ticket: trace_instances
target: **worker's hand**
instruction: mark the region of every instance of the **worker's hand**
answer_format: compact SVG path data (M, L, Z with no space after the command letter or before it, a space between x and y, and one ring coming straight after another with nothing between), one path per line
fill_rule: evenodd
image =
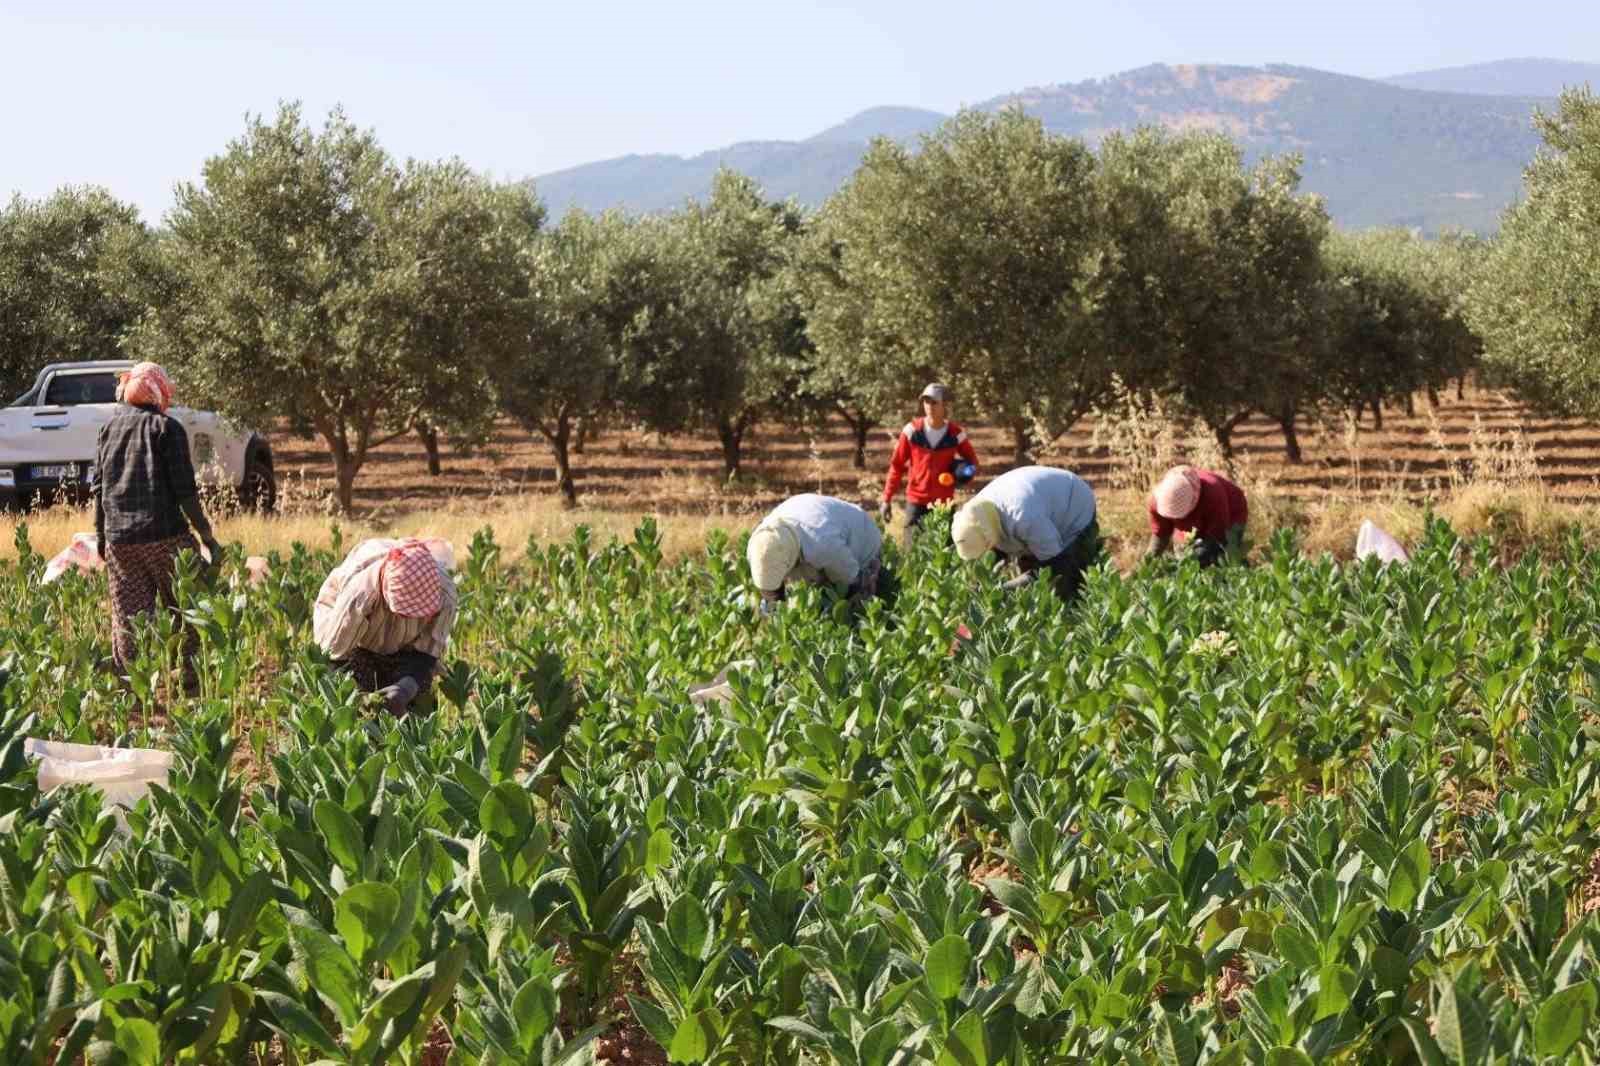
M416 680L410 677L403 677L398 681L379 690L378 694L383 698L387 709L391 714L400 715L405 713L419 692L419 686Z
M768 618L774 615L778 611L780 601L764 598L759 601L758 610L760 618Z
M1032 571L1004 583L1002 588L1008 591L1014 591L1023 589L1030 585L1037 579L1038 571Z
M886 526L892 523L893 515L892 501L885 500L880 503L879 516L883 524Z

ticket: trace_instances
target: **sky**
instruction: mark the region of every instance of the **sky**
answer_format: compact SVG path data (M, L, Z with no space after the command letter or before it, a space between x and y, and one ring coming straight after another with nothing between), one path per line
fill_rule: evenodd
M459 158L499 178L520 178L628 153L695 153L743 140L805 138L868 107L893 103L948 112L1021 88L1099 77L1153 63L1288 63L1371 77L1526 56L1600 61L1600 5L1588 0L1153 0L1030 2L700 0L489 3L323 2L48 3L0 0L0 196L42 197L63 184L101 184L159 222L179 181L197 181L203 162L243 131L246 114L273 114L281 100L299 100L314 121L338 104L399 158Z

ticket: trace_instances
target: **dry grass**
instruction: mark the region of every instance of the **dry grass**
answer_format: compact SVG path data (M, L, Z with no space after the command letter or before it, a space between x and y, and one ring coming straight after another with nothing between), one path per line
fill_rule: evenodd
M1121 399L1062 438L1041 460L1078 471L1096 487L1102 529L1118 564L1132 565L1147 540L1145 493L1161 472L1178 461L1228 471L1249 494L1252 538L1260 546L1278 526L1294 528L1308 551L1349 555L1361 520L1370 518L1405 542L1420 535L1429 506L1465 534L1492 533L1513 553L1525 546L1551 544L1572 527L1600 531L1600 430L1584 423L1538 417L1495 393L1471 388L1464 397L1442 396L1438 408L1419 395L1414 415L1392 409L1381 432L1339 413L1301 424L1304 463L1286 463L1275 423L1250 419L1235 431L1235 455L1225 460L1213 438L1162 409ZM519 556L530 537L540 543L566 540L583 523L599 538L630 537L642 516L656 516L669 559L698 553L712 528L738 533L792 492L821 491L873 507L895 434L885 427L871 436L866 469L855 469L844 427L773 424L749 442L744 471L731 483L721 476L719 448L706 437L668 437L623 427L607 427L574 462L582 506L572 511L559 505L545 447L507 424L474 455L446 450L442 476L428 476L419 442L405 438L377 451L358 479L356 515L336 520L330 507L331 468L316 442L276 434L282 514L272 518L217 513L218 534L253 554L329 545L337 520L346 541L373 534L438 535L462 548L486 525L509 557ZM34 549L52 555L93 522L85 510L56 506L26 517ZM1001 430L968 422L988 477L1004 471L1010 437ZM14 558L15 516L0 515L0 560Z
M531 538L540 545L568 540L579 525L587 525L600 540L631 538L638 523L652 512L599 510L591 508L564 509L548 497L528 496L504 500L488 507L459 504L437 509L402 510L384 516L340 519L304 512L271 516L218 514L213 523L219 540L240 543L250 555L288 554L297 542L314 549L329 547L337 527L347 545L365 537L406 535L443 537L463 552L480 529L490 528L507 558L519 557ZM16 560L15 531L25 521L33 550L49 557L64 548L75 533L93 530L93 513L83 508L56 506L26 516L0 515L0 561ZM759 515L742 516L672 514L655 516L661 528L665 557L676 560L701 551L712 529L737 531L753 527Z

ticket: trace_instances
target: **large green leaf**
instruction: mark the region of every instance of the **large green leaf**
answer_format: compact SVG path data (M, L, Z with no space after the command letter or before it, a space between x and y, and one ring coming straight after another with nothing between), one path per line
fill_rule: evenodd
M1589 1030L1596 1017L1597 995L1594 984L1585 982L1564 988L1550 996L1539 1008L1535 1025L1535 1045L1540 1054L1558 1058L1566 1055Z
M964 938L953 934L942 937L930 946L924 964L924 970L930 990L936 998L943 1000L954 999L961 993L972 958L972 949Z
M378 947L393 928L400 912L401 895L389 885L376 882L366 882L351 887L341 894L335 903L334 916L335 927L360 967L364 968L375 962L381 962L376 953Z

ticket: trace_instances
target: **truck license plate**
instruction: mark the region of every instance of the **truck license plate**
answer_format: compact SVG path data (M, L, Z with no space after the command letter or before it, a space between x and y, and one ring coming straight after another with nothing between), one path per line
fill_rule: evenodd
M52 479L59 480L78 477L78 467L77 463L64 464L36 465L32 467L32 476L36 479Z

